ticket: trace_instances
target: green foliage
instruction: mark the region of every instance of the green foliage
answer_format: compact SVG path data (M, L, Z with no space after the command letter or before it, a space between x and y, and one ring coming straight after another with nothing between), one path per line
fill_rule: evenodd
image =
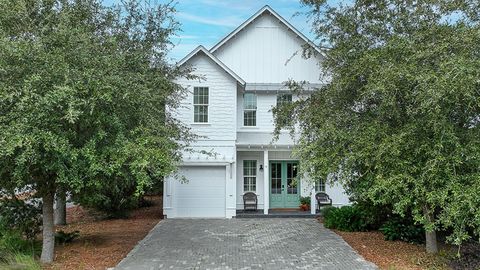
M422 226L415 225L412 220L409 220L405 218L397 217L393 217L383 224L379 230L382 232L385 237L385 239L390 241L401 240L406 242L421 243L425 242L425 232Z
M7 263L12 260L13 257L17 255L23 255L27 256L34 257L34 255L39 253L39 246L37 242L33 240L27 240L23 237L21 232L10 228L4 223L0 223L0 263Z
M390 205L376 205L371 201L363 200L355 202L355 206L358 207L362 214L368 225L368 230L377 230L384 224L385 220L388 220L392 215L392 211Z
M15 199L4 199L0 200L0 221L8 230L12 230L20 232L24 236L29 240L33 240L40 231L41 223L42 223L41 216L41 204L37 202L33 201L26 203L25 201L13 198Z
M302 205L306 205L310 206L311 204L311 198L309 197L302 197L300 198L300 202Z
M124 179L124 181L119 181L109 184L110 180L106 179L104 184L91 188L90 196L74 196L73 199L77 202L84 206L103 212L107 218L127 218L130 211L138 206L139 198L136 192L136 183L133 181L127 181L133 179Z
M78 197L87 196L113 188L133 187L137 197L165 176L175 171L182 152L195 137L186 126L180 123L166 108L177 108L186 91L174 81L181 77L193 78L189 69L183 69L168 61L167 54L172 45L170 38L180 27L174 18L175 8L172 2L161 4L138 0L128 0L116 5L107 7L99 0L50 0L12 1L0 0L0 188L8 190L29 186L36 191L38 196L52 198L59 186ZM52 250L46 258L52 258Z
M67 232L60 230L55 233L55 242L59 244L65 244L70 243L80 236L80 232L79 231Z
M368 230L371 224L368 216L357 206L353 205L354 206L344 206L339 208L335 207L327 207L322 210L324 221L325 227L333 229L337 229L343 231L347 231L351 232L356 231L364 231Z
M33 256L26 254L20 253L16 253L11 255L10 255L7 261L3 263L0 263L0 269L17 270L41 270L42 268L41 266Z
M143 4L139 1L126 1L124 5L109 7L102 6L99 1L33 1L30 6L21 1L2 1L0 38L0 141L0 182L2 187L22 187L30 183L40 192L64 185L74 193L90 192L94 188L134 182L136 194L141 193L157 179L172 172L180 158L180 150L194 137L164 107L176 107L185 90L173 82L176 77L187 76L187 71L179 69L166 61L166 52L170 44L169 38L179 28L173 17L174 7L170 5L153 5ZM16 24L10 24L5 18L16 19Z
M357 0L344 5L331 5L325 0L304 0L305 4L310 7L314 30L318 38L320 48L328 48L320 63L324 70L325 85L310 96L301 98L290 106L276 109L276 129L277 135L284 125L282 119L290 119L289 127L299 127L300 138L296 153L304 162L302 168L315 179L321 179L333 174L329 181L339 181L346 187L349 193L381 205L391 205L395 214L410 215L427 231L448 229L453 232L448 239L457 245L472 236L469 231L478 237L480 233L480 87L480 21L478 1L462 0L458 1L428 0L417 1L393 0L367 1ZM293 92L302 93L302 82L291 82Z

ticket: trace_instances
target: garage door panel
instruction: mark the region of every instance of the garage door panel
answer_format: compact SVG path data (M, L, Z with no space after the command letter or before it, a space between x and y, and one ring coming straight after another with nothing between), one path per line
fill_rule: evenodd
M224 191L224 187L216 188L203 189L198 187L187 187L181 189L183 194L179 194L177 198L193 198L191 197L198 198L210 197L219 198L223 198Z
M177 209L177 217L201 218L215 218L224 217L225 215L224 208L197 209L195 208L181 208ZM218 214L221 213L220 215Z
M183 175L187 180L187 182L177 182L175 185L176 217L225 217L225 167L221 166L217 167L182 167L179 173Z

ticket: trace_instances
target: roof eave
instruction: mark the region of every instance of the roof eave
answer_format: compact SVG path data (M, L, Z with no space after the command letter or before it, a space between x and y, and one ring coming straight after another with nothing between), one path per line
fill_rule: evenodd
M301 38L311 47L318 53L323 57L325 57L325 54L310 40L280 15L271 8L270 6L266 5L248 19L233 31L222 39L209 50L212 54L213 53L222 46L226 43L233 37L241 31L248 25L260 16L266 11L270 12L274 16L281 22L289 29L294 32L297 36Z
M215 63L219 66L227 73L235 79L240 85L245 86L246 82L239 76L229 68L215 56L211 53L204 47L201 44L181 60L177 63L177 66L181 66L187 63L192 57L196 55L200 52L202 52L208 57Z

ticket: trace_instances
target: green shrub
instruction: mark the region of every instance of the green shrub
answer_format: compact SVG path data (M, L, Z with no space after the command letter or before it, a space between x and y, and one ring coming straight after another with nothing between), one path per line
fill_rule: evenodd
M325 227L333 229L337 229L343 231L365 231L369 229L370 225L370 218L365 215L361 208L356 205L350 206L344 206L339 208L333 207L328 207L323 209L322 211L324 222Z
M300 199L300 203L303 205L309 205L310 207L311 203L311 198L309 197L301 197Z
M40 228L42 223L41 214L41 204L33 200L27 203L26 201L15 199L6 199L0 201L0 222L2 223L6 230L14 230L19 232L28 239L34 239L36 235L40 232Z
M363 201L357 201L355 205L356 205L363 214L363 217L368 225L368 230L378 230L384 223L386 219L387 221L392 214L392 208L388 205L376 205L370 201L361 200Z
M407 218L402 218L397 216L392 218L383 224L381 228L379 229L383 234L386 240L392 241L399 240L416 243L423 243L425 240L424 235L425 237L425 232L422 226L415 225L413 221Z
M83 191L79 194L73 196L74 201L85 207L97 210L105 214L109 218L127 218L132 209L138 208L139 202L139 197L135 195L136 191L136 182L126 180L124 181L110 182L110 180L106 179L98 186L92 187Z

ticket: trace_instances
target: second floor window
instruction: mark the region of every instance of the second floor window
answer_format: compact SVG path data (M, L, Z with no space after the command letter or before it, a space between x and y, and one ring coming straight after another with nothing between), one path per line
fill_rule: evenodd
M257 102L257 98L256 94L252 93L245 93L244 96L244 104L243 102L244 108L244 126L256 126L256 118Z
M277 106L285 104L292 103L292 94L278 94L277 97Z
M208 87L194 87L194 99L193 103L194 107L194 123L208 123L208 113L209 95L209 91Z
M292 94L284 93L282 93L277 95L277 106L281 106L283 105L292 103ZM281 119L279 119L279 123L285 125L289 124L288 123L288 119L281 117Z

